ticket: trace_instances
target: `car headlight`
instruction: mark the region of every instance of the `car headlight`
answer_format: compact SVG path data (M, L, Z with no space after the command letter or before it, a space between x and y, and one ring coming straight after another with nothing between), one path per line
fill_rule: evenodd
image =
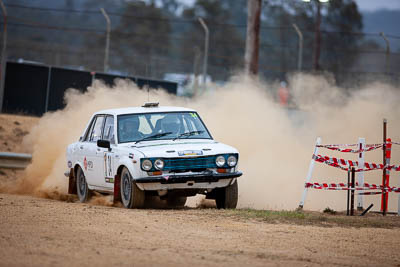
M162 170L164 167L164 161L161 159L157 159L156 161L155 159L154 166L157 170Z
M224 156L218 156L216 159L216 165L219 167L223 167L225 164L225 160Z
M228 166L232 167L236 166L237 162L237 158L234 156L232 155L228 157L227 162Z
M142 169L146 171L147 171L151 170L152 166L152 162L150 160L146 159L147 160L143 160L142 163Z

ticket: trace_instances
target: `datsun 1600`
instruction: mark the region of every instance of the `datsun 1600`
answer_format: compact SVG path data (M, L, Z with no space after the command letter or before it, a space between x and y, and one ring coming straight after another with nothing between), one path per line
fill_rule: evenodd
M162 107L155 103L147 103L143 106L127 108L104 110L97 112L93 115L78 142L70 144L67 148L67 158L69 183L68 194L77 194L80 202L88 202L94 191L104 194L113 194L114 202L121 201L125 208L142 208L145 204L146 196L154 196L158 197L172 207L181 207L185 205L187 197L202 193L209 199L215 199L217 208L236 208L238 200L238 185L237 180L242 174L238 169L239 152L234 148L214 140L197 112L191 109L178 107Z

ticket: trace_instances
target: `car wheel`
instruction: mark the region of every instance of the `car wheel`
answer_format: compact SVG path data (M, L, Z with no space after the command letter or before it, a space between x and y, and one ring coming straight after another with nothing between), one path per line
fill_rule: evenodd
M122 172L121 173L121 181L120 185L121 199L122 203L125 208L141 208L144 206L145 196L145 192L141 190L137 187L136 183L134 183L130 174L127 168L123 168Z
M93 191L89 190L86 180L83 170L80 168L78 168L77 172L76 183L77 189L77 193L79 200L79 201L83 203L88 201L91 198L92 192Z
M180 208L184 207L185 204L187 200L187 197L185 196L169 196L167 199L167 206L170 208Z
M237 181L234 182L234 183L224 188L221 188L217 189L216 196L216 205L218 209L235 209L237 205L238 199L238 188Z

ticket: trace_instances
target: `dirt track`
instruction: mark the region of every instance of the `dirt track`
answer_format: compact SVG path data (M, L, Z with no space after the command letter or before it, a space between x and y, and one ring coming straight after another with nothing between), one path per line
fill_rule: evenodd
M306 226L283 224L271 224L259 221L232 217L225 211L213 209L154 210L129 210L121 208L66 202L23 196L0 194L0 266L110 266L114 265L141 266L159 265L168 266L270 266L291 266L340 265L363 266L400 266L399 244L400 246L400 229L347 228Z
M147 210L128 210L121 208L89 204L73 203L34 197L4 194L0 194L0 266L111 266L115 265L138 266L271 266L305 266L328 265L375 266L400 266L400 234L398 217L392 217L390 221L394 221L395 228L391 229L337 227L327 227L278 223L272 224L264 221L238 216L232 216L232 212L213 209ZM2 115L0 119L2 127L0 131L1 136L0 151L31 152L21 145L22 138L39 119L20 116ZM13 181L22 174L11 170L0 170L0 185L8 181ZM103 201L93 202L99 204Z

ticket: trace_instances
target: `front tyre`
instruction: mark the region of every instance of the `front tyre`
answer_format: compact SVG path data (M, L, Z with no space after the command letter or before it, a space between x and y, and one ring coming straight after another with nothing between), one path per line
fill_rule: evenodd
M141 208L144 206L145 196L145 192L141 190L137 187L136 183L134 183L130 174L127 168L123 168L122 172L121 173L121 181L120 185L121 199L122 203L125 208Z
M235 209L237 205L238 199L238 189L237 180L234 180L236 181L232 184L224 188L221 188L217 189L216 196L216 205L218 209Z
M76 178L77 194L80 202L84 203L90 200L92 194L91 190L89 190L86 180L83 170L79 167L76 174Z

